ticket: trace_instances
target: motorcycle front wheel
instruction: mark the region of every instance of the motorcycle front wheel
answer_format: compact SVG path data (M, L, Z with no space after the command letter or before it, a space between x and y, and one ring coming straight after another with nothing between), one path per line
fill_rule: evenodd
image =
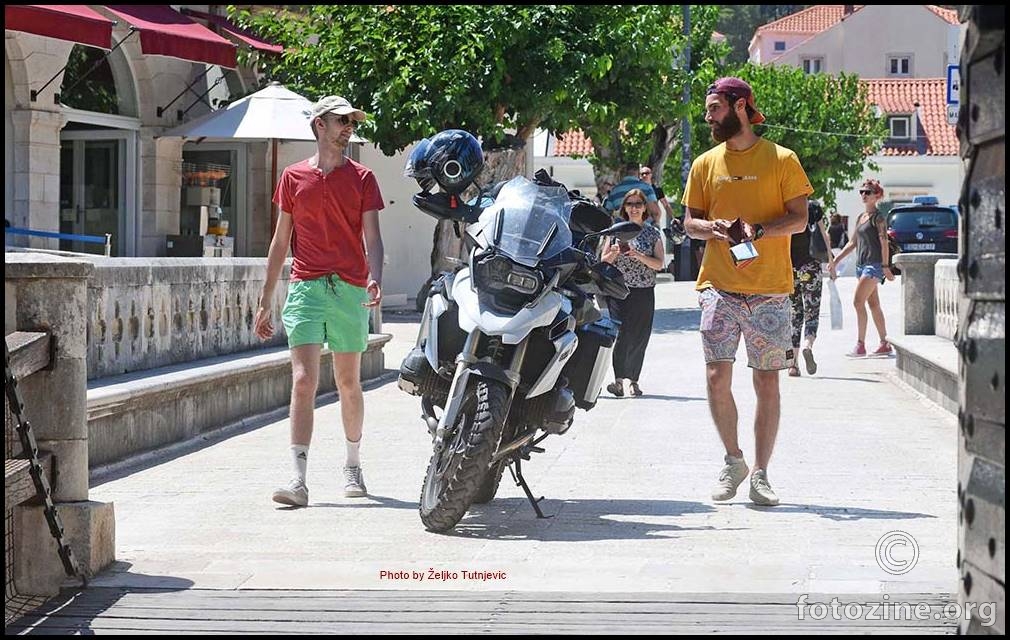
M478 379L466 391L455 423L441 452L433 452L421 491L419 513L424 526L430 531L443 532L451 529L460 521L477 497L491 469L490 462L501 436L509 407L510 391L504 384L493 380Z

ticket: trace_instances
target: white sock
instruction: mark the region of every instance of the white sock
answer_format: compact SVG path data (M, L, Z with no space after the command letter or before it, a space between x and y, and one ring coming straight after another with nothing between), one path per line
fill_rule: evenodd
M347 456L346 459L346 466L351 467L360 467L360 454L359 456L360 441L353 442L345 439L346 443Z
M293 466L296 478L305 484L307 472L307 457L309 445L291 445L290 449L292 454Z

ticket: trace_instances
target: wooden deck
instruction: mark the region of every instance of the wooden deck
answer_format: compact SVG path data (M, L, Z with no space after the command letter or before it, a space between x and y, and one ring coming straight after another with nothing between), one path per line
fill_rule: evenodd
M592 634L744 633L775 634L873 633L954 634L957 622L944 620L940 609L951 600L948 594L904 594L891 597L891 602L930 604L929 620L833 620L830 607L823 608L824 620L811 618L822 611L806 609L803 621L799 619L796 594L772 596L757 594L672 594L650 593L612 594L430 591L314 591L181 589L177 590L97 588L67 593L4 629L9 634L394 634L525 634L529 633ZM881 596L838 596L840 603L881 603ZM811 597L806 602L830 603L832 596Z

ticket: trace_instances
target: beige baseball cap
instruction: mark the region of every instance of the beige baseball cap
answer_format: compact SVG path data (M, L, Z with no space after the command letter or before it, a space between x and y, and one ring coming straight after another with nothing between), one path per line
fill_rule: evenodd
M364 121L368 115L365 112L352 106L347 99L339 96L331 95L323 98L314 104L309 117L313 120L328 113L351 116L358 121Z

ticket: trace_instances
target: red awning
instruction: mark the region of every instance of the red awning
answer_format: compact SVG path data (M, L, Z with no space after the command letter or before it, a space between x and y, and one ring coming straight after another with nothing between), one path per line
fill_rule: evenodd
M226 17L188 9L182 11L187 15L206 20L214 25L222 32L254 48L267 53L282 54L283 46L273 44L262 39L258 36L236 25Z
M237 66L236 54L237 46L198 23L176 11L168 5L106 5L107 9L138 29L140 33L141 51L146 54L163 55L198 62L233 68Z
M5 29L40 35L105 49L111 49L113 22L85 5L6 5L5 10Z

